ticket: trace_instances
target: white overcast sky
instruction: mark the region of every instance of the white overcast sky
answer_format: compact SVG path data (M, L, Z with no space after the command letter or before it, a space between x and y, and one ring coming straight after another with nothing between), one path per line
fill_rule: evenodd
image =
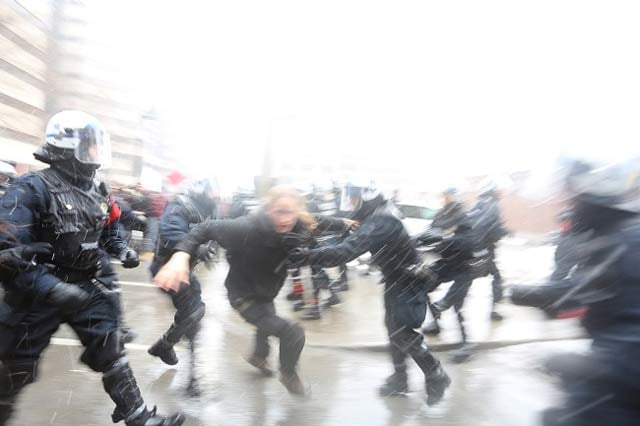
M369 0L281 1L116 1L94 4L119 57L150 104L158 105L195 169L217 168L221 173L258 174L265 142L270 136L277 151L293 158L314 156L320 163L361 152L369 162L401 170L418 170L420 176L482 174L537 167L564 152L603 158L619 158L640 152L640 3L636 1L373 1Z

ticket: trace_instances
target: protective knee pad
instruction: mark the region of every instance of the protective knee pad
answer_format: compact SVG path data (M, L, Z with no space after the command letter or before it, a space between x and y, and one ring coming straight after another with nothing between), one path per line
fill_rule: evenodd
M24 361L22 362L4 362L0 363L0 399L6 399L10 400L14 397L27 385L34 382L37 376L37 361Z
M109 369L111 365L123 356L124 352L124 347L119 335L119 331L117 329L106 335L104 339L96 339L86 347L80 358L82 362L92 369L94 371L103 373Z

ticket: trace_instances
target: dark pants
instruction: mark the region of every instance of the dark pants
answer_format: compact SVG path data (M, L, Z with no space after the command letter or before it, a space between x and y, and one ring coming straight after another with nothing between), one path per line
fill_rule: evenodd
M502 279L501 274L496 264L495 259L495 252L496 248L495 245L490 245L488 248L489 253L488 268L488 272L493 276L492 282L493 302L494 304L499 302L502 300L503 294Z
M187 337L191 343L194 341L197 334L200 329L200 322L204 315L205 311L205 305L201 297L201 286L199 281L195 276L191 275L189 285L183 285L178 293L171 293L171 298L176 311L174 318L174 322L165 334L165 338L169 343L174 344L178 343L182 337Z
M406 359L410 356L427 377L439 365L439 361L433 356L426 346L422 335L406 324L406 318L412 316L410 313L408 316L406 310L411 308L410 304L405 300L401 300L397 291L387 290L384 297L385 309L385 325L387 330L390 346L390 351L395 373L406 374ZM421 321L419 318L414 319L418 325L425 319L423 314Z
M469 290L473 282L472 275L468 272L459 272L455 277L454 281L443 298L437 302L438 307L441 312L446 310L453 306L457 317L460 328L463 343L466 343L468 337L466 331L464 323L465 319L462 309Z
M233 308L248 322L257 327L255 338L254 356L261 358L267 358L270 352L270 348L268 339L271 335L280 339L280 366L282 371L286 373L290 373L294 372L305 343L305 336L304 329L300 326L292 323L276 315L276 311L273 302L258 301L253 299L234 298L230 296L230 301Z
M48 346L53 335L62 323L68 323L78 336L85 349L81 356L81 361L97 372L105 373L124 356L124 346L120 339L119 328L120 314L119 295L115 290L115 284L103 285L101 289L87 280L78 284L91 295L88 305L72 313L63 314L56 308L43 303L25 299L21 303L3 306L4 315L0 319L0 404L9 404L13 403L23 387L35 381L41 354ZM4 414L0 414L6 420L9 416L10 406L5 406ZM115 275L112 282L115 283Z

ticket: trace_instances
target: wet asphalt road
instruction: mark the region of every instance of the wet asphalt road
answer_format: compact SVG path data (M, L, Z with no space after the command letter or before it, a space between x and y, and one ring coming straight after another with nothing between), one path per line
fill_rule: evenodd
M419 371L412 365L410 370L412 391L407 397L384 399L377 396L377 388L392 370L386 353L307 346L301 360L301 374L311 391L310 397L302 399L290 396L276 378L262 378L244 360L251 347L252 329L241 321L228 307L222 283L225 267L221 266L211 274L203 271L208 314L205 320L197 356L198 373L202 376L203 397L188 398L184 391L188 375L189 353L183 343L177 350L181 361L176 367L169 367L146 353L146 349L170 323L173 314L169 299L149 284L146 270L123 271L121 276L126 319L140 336L128 349L128 356L148 405L157 404L162 412L180 409L188 414L187 425L425 425L536 425L540 410L555 403L561 397L553 379L542 372L540 367L545 357L552 352L585 349L586 341L567 341L521 345L478 353L467 363L460 365L450 364L446 353L438 353L454 381L447 398L438 406L429 409L425 404L424 385ZM63 327L56 335L41 364L39 381L23 393L12 425L110 425L113 405L102 389L101 378L79 362L81 348L70 329ZM312 329L325 327L324 334L340 339L343 327L332 323L330 318L311 325ZM374 318L366 328L383 327L379 318ZM272 362L277 361L277 349L274 344Z

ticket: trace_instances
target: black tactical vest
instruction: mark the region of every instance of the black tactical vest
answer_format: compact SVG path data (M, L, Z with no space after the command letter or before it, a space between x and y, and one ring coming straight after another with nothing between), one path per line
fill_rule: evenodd
M52 263L58 267L83 270L95 267L97 257L99 254L98 243L109 213L109 191L105 185L94 182L89 189L85 191L70 183L52 169L35 172L45 183L50 194L50 205L47 211L40 213L40 220L39 241L48 242L53 246L53 258Z

